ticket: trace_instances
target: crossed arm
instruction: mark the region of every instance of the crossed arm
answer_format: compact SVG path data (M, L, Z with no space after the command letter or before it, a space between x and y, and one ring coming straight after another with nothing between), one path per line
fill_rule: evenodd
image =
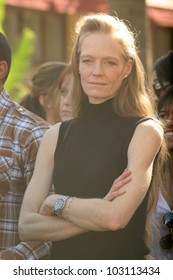
M69 223L64 219L66 208L63 209L62 218L52 215L53 205L59 194L56 194L48 197L49 190L52 182L53 164L54 153L58 135L59 125L55 126L45 133L38 154L33 176L25 194L19 224L19 231L22 240L39 240L41 241L50 240L54 241L68 238L91 230L96 231L116 230L125 227L142 201L148 189L151 180L153 164L154 159L161 145L163 137L163 130L154 121L150 120L140 124L137 127L128 149L128 171L123 174L113 185L103 199L82 199L76 198L71 202L68 213L70 221Z

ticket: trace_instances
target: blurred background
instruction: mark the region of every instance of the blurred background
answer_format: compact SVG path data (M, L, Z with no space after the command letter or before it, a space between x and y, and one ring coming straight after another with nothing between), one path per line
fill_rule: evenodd
M136 32L139 51L139 55L144 65L147 75L149 83L151 82L152 67L155 60L162 55L173 49L173 0L0 0L0 14L1 28L8 38L13 48L14 55L12 72L7 85L8 89L13 95L14 99L25 92L27 87L27 83L32 75L35 68L43 62L56 60L68 62L70 58L71 51L73 43L73 32L75 23L81 15L91 12L104 12L110 14L117 14L121 19L125 19L131 27ZM19 79L21 84L22 79L22 90L18 83ZM17 78L12 80L15 72Z

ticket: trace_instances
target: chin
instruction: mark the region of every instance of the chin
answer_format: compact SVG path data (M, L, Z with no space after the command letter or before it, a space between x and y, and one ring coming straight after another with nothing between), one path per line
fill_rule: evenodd
M63 121L67 121L72 119L71 115L63 115L61 119Z

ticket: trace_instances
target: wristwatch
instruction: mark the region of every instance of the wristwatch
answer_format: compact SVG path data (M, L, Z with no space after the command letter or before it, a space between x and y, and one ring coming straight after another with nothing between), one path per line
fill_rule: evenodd
M65 206L66 202L69 197L70 196L62 196L58 198L55 202L53 208L54 213L59 217L61 217L61 212L62 210Z

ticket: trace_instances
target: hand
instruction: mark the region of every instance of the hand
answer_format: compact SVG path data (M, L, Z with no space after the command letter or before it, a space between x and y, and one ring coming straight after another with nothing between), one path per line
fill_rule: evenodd
M43 215L49 216L54 215L53 208L55 202L59 195L55 194L48 196L43 202L40 208L39 212L42 216Z
M124 194L126 191L125 189L121 189L124 185L131 181L131 172L127 169L125 169L123 173L114 181L112 186L108 193L106 195L103 199L110 201L111 201L115 198L119 196Z

